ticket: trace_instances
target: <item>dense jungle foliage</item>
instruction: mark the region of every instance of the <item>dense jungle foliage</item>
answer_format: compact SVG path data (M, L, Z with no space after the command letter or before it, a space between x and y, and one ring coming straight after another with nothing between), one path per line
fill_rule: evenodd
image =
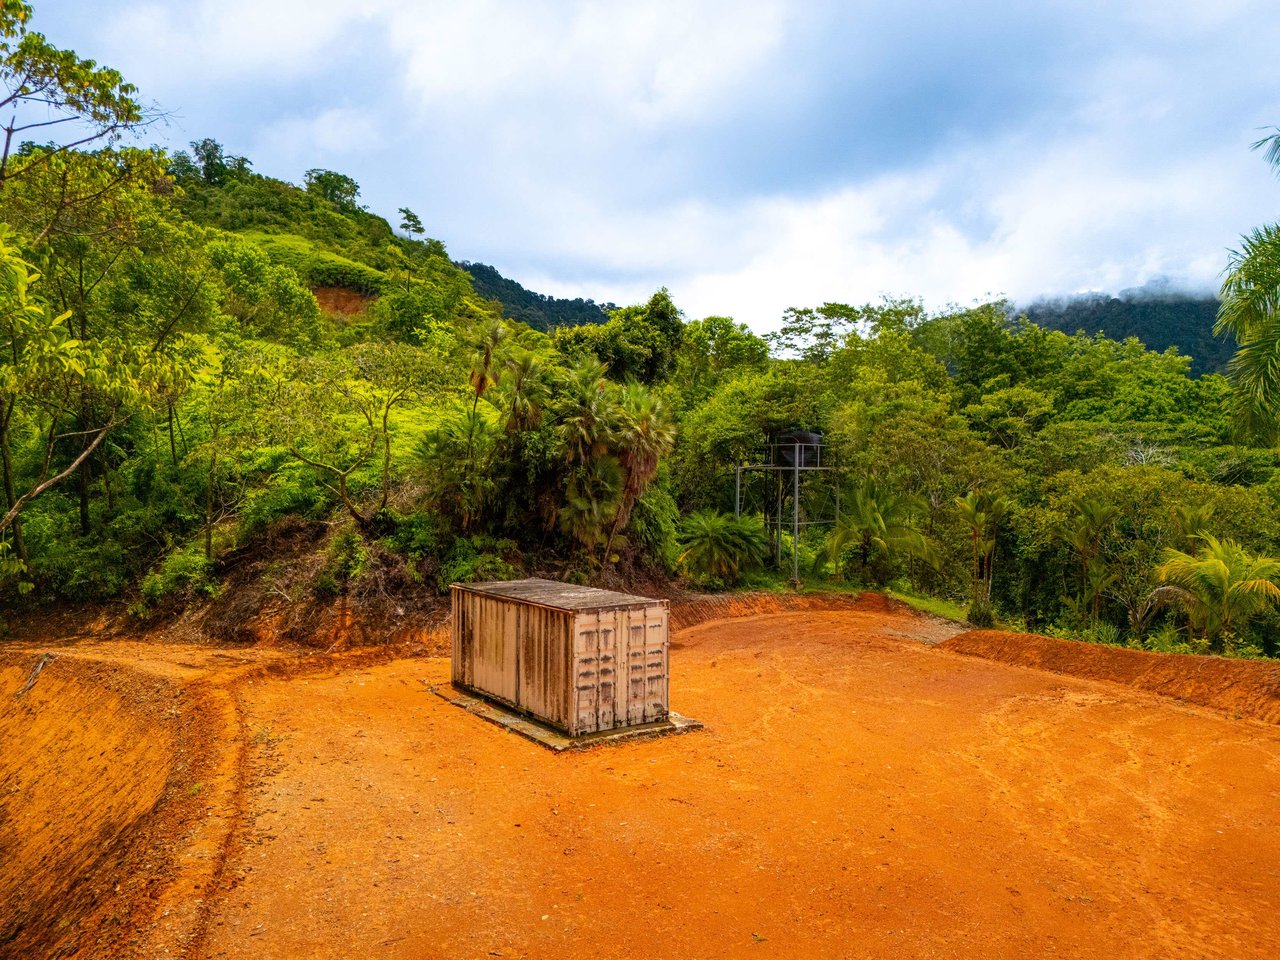
M505 317L544 332L562 326L571 326L606 322L610 312L617 308L613 303L597 304L591 299L571 299L551 297L528 290L517 282L503 276L493 267L486 264L463 261L457 264L471 275L473 288L479 296L502 303Z
M1174 347L1191 358L1193 376L1208 372L1225 373L1233 352L1233 344L1213 333L1220 302L1214 296L1139 288L1113 296L1100 293L1083 294L1071 297L1041 300L1025 306L1025 315L1040 326L1068 333L1102 333L1119 341L1133 336L1158 352Z
M1221 325L1243 345L1232 374L1191 377L1188 357L1137 342L1044 329L995 302L930 314L913 300L792 308L767 339L726 317L687 318L663 289L644 303L608 310L599 323L539 329L505 316L406 207L397 228L359 205L359 184L334 170L308 170L300 186L261 176L210 139L173 154L121 145L149 116L120 75L53 47L27 28L28 5L0 0L0 71L12 110L0 176L0 446L4 497L0 528L0 592L7 607L67 601L122 601L139 618L241 588L235 577L252 559L255 578L291 604L334 596L429 597L456 581L539 573L615 584L679 578L700 587L785 585L794 555L809 584L850 583L960 601L975 624L1001 618L1034 629L1161 649L1275 655L1280 554L1280 482L1275 441L1275 276L1257 263L1278 245L1261 230L1233 260ZM840 522L806 524L799 539L764 528L760 513L777 492L748 481L743 516L735 517L735 466L758 460L768 439L794 427L823 432L840 487ZM42 145L26 141L21 118L27 100L74 120L75 136ZM804 520L834 519L830 489L810 479L800 493ZM322 311L314 289L351 290L367 305L355 314Z

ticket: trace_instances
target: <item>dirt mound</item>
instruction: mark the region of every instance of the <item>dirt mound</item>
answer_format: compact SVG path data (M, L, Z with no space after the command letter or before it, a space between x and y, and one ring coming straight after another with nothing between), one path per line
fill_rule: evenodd
M911 613L911 607L883 594L865 593L854 596L835 594L805 594L743 593L745 594L697 595L672 601L670 617L671 631L679 631L710 620L727 619L778 613L812 611L855 611L890 614Z
M1219 709L1236 716L1280 724L1280 663L1215 657L1154 653L1036 635L983 630L964 633L944 642L941 647L956 653L1083 678L1118 683L1203 706Z

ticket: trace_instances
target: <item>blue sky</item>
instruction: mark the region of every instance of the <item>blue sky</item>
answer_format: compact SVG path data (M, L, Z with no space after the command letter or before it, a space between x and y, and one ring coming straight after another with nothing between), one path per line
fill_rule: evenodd
M664 284L688 315L726 314L768 331L787 307L916 295L933 308L1002 294L1017 300L1087 290L1115 291L1162 279L1187 288L1212 289L1239 234L1277 216L1280 184L1248 145L1280 117L1280 17L1271 3L1236 0L985 2L599 2L356 0L36 0L35 30L118 69L174 117L154 135L170 146L211 135L266 174L297 182L313 165L340 170L360 181L364 203L385 216L409 205L457 259L484 260L539 292L634 303Z

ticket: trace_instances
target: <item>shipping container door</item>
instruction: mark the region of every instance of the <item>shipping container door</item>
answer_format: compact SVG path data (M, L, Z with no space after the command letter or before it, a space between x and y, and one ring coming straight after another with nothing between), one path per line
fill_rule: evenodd
M451 675L454 683L469 686L473 685L472 659L474 651L469 624L469 610L466 596L454 586L451 590L452 640Z
M634 724L660 721L666 719L668 712L668 666L667 611L662 605L629 610L627 659L629 667L628 702L628 724Z
M611 729L617 726L618 668L618 632L615 611L593 611L581 613L575 619L574 631L576 712L573 734L581 734Z
M647 648L646 626L647 608L620 611L625 631L625 658L627 675L626 690L626 721L629 726L646 722L648 695L646 678Z
M645 718L648 723L667 720L669 709L669 612L667 606L655 606L645 609L645 627L646 699Z

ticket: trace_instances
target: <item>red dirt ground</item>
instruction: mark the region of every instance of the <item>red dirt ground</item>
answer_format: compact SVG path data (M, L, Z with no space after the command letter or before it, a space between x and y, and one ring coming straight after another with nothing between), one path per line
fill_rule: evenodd
M321 309L327 312L351 316L365 312L375 296L337 287L319 287L312 290Z
M1280 663L1274 661L1229 659L1220 657L1162 654L1036 635L985 630L967 632L946 641L943 647L954 652L1078 677L1118 683L1220 710L1238 718L1249 718L1280 724Z
M887 604L763 614L685 628L673 638L673 708L706 723L706 730L679 737L556 755L465 713L427 692L446 680L448 660L386 653L287 661L284 653L152 648L141 676L168 697L185 680L175 717L225 697L234 707L193 795L191 775L166 771L159 714L116 738L96 775L129 785L137 834L173 810L180 795L209 806L185 811L200 855L174 841L163 862L126 861L144 875L163 867L150 908L118 892L117 925L134 931L111 940L110 902L83 907L78 940L46 923L43 953L26 933L0 956L47 956L74 939L81 955L197 958L1271 957L1280 930L1280 728L1110 684L1011 666L920 644L956 631ZM0 828L36 828L55 790L16 780L9 758L0 759ZM50 682L144 654L114 643L59 656L30 690ZM0 729L6 745L68 719L62 700L77 692L48 683L44 709ZM28 888L45 889L36 838L0 862L0 936L15 862L23 863ZM0 674L0 700L8 701L36 651ZM46 778L58 748L26 752L23 769ZM82 782L66 801L109 811ZM87 827L68 820L60 835L76 839Z

